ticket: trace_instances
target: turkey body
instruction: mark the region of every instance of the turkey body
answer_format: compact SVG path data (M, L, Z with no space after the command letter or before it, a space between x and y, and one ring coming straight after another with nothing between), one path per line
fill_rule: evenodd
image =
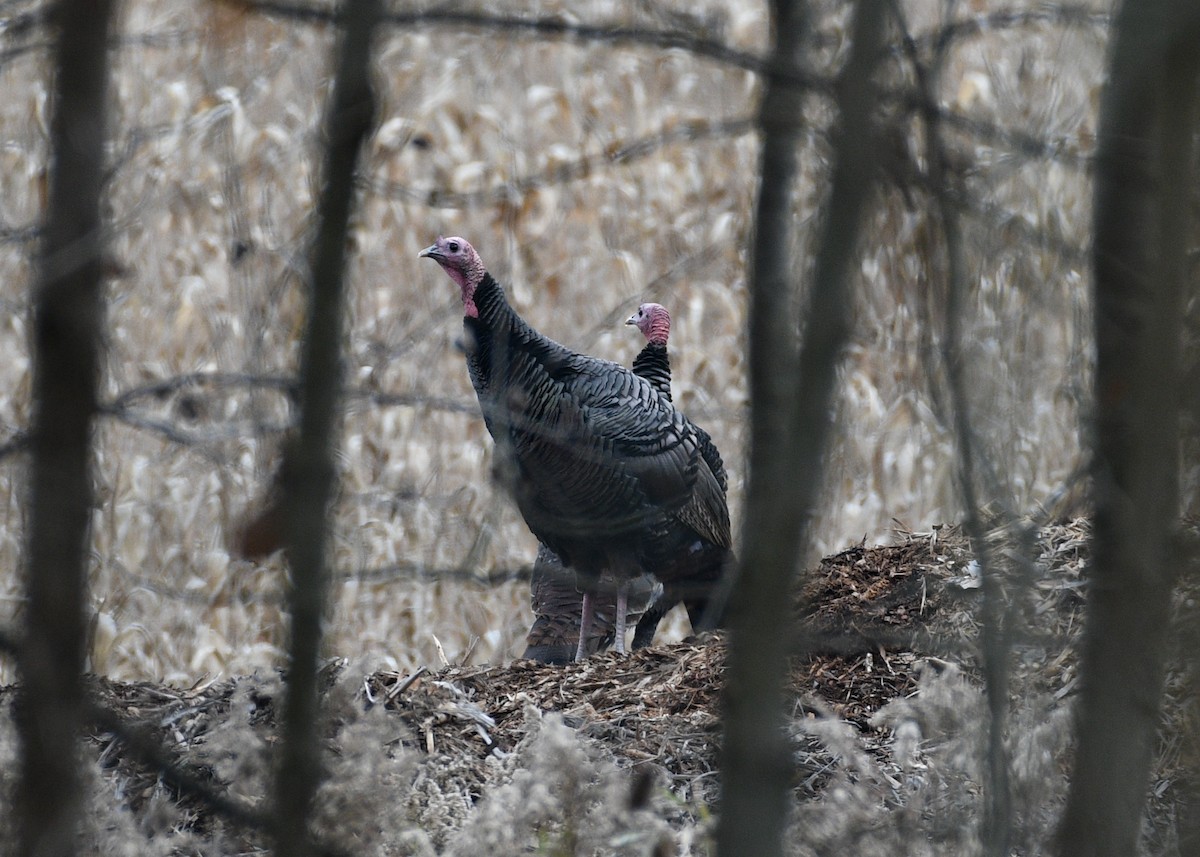
M606 570L618 584L615 626L617 650L623 650L628 581L686 547L675 521L700 497L724 499L720 486L702 457L695 428L645 379L617 364L574 352L535 331L511 308L499 283L486 270L472 246L461 238L443 238L420 254L435 259L463 291L466 362L486 425L495 442L494 471L538 540L578 574L585 589L581 612L580 657L591 625L594 589Z
M732 571L733 554L729 549L727 527L710 526L715 535L707 539L696 532L683 550L666 560L664 565L651 569L663 584L657 597L647 604L632 604L628 615L637 621L633 642L634 650L651 644L661 619L678 603L684 603L694 632L724 625L724 598L716 595L722 574ZM531 605L535 618L528 635L524 657L550 663L566 663L577 646L580 593L573 576L544 545L540 548L531 584ZM633 361L632 371L650 382L667 401L672 401L670 363L668 349L670 314L661 304L644 304L625 323L638 326L649 340ZM615 602L610 588L602 584L596 596L595 619L585 647L589 654L608 646L613 641ZM695 425L702 457L725 494L728 480L722 458L708 433ZM720 509L712 511L715 519L728 514ZM635 580L645 592L645 577Z

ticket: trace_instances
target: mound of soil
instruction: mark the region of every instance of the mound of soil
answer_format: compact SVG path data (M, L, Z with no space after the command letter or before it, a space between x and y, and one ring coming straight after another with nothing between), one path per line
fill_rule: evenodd
M413 748L432 766L453 765L464 792L474 800L489 780L489 761L512 754L530 730L529 710L558 713L566 725L605 748L619 767L653 771L685 799L711 803L716 795L725 637L717 633L623 655L602 653L577 664L552 667L518 659L503 666L424 668L412 676L385 672L350 678L340 660L326 665L326 688L338 687L361 710L383 710L395 722L395 739L380 754ZM864 749L892 768L882 730L871 718L887 703L914 694L921 671L953 665L971 677L977 663L980 569L961 530L941 527L925 534L902 533L893 546L855 546L825 560L807 574L796 602L797 639L791 677L797 712L834 715L857 729ZM116 792L135 817L165 798L179 808L192 832L202 836L220 815L222 823L244 824L247 847L264 844L254 816L255 801L216 764L208 744L228 718L237 717L268 747L277 743L276 707L283 685L275 675L231 678L183 688L91 678L88 683L98 712L86 749L120 788ZM1022 602L1012 614L1028 621L1011 632L1022 655L1013 693L1028 683L1065 697L1075 683L1074 644L1080 625L1087 524L1083 520L1035 531L999 530L990 535L989 561L1009 600ZM816 795L824 786L829 754L813 740L801 762L797 790ZM327 730L330 753L339 754L339 720L333 716Z

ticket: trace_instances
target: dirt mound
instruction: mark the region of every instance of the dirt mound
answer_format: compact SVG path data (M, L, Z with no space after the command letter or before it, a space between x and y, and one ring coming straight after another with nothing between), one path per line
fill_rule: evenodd
M554 714L617 766L652 776L692 810L715 800L725 637L719 633L623 655L604 653L562 668L518 660L502 666L445 668L408 675L386 672L352 678L340 660L326 665L328 748L335 759L364 750L343 740L349 726L368 713L385 727L369 751L394 758L407 753L443 793L457 790L467 808L446 822L461 825L465 812L499 780L511 776L511 762L543 718ZM797 717L828 717L850 725L881 770L902 773L888 741L893 724L875 717L885 705L915 695L923 671L957 669L969 680L976 663L980 569L962 533L953 527L923 534L903 533L894 546L855 546L825 560L808 574L796 605L800 633L791 677ZM89 686L99 707L114 713L148 741L139 745L109 723L89 735L88 750L135 818L171 805L177 825L200 838L244 824L235 841L244 846L262 845L262 834L253 829L253 812L267 792L270 748L276 741L275 707L283 686L278 676L248 676L200 684L186 689L92 678ZM1074 683L1073 644L1080 626L1083 555L1088 525L1081 521L1032 533L1026 555L1015 549L1021 535L1013 530L992 533L990 560L1013 597L1023 599L1020 615L1035 618L1013 636L1023 654L1014 687L1035 686L1063 698ZM837 756L813 735L799 735L799 795L819 795ZM247 810L247 818L229 825L230 812L210 805L213 794ZM165 776L155 768L152 747L182 775ZM262 761L252 784L235 777ZM430 837L434 845L445 842L450 830Z

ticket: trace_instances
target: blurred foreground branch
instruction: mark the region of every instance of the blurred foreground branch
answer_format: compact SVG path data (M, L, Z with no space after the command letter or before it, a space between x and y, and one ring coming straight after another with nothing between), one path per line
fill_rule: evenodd
M387 197L426 205L432 208L456 209L479 205L515 204L519 199L538 188L567 183L587 176L602 166L623 164L647 157L674 143L739 137L755 130L757 120L752 117L734 117L720 120L699 120L678 124L622 144L608 146L602 153L585 155L547 170L517 177L502 184L473 191L455 191L443 188L420 188L394 182L373 181L368 184L373 191Z
M1179 403L1184 285L1188 275L1187 252L1192 233L1191 193L1195 185L1193 152L1200 53L1200 7L1187 0L1125 2L1118 13L1099 126L1094 221L1096 376L1095 521L1076 753L1060 844L1066 857L1134 854L1137 850L1162 700L1172 587L1181 564L1177 533L1179 506Z
M241 827L263 833L269 833L272 820L265 814L244 802L220 792L190 771L178 765L166 752L159 741L142 728L129 723L112 710L93 702L87 706L85 719L97 729L109 734L127 749L130 756L140 764L153 770L163 781L181 794L195 798L215 814Z
M87 722L98 730L109 734L126 749L128 756L141 765L155 772L162 781L180 794L194 799L216 815L241 828L263 834L270 834L274 829L275 819L260 809L217 789L192 771L174 761L158 740L145 728L132 724L107 707L93 702L87 705L85 714ZM316 857L339 857L340 852L318 841L314 846Z
M132 723L111 709L93 700L86 700L83 705L82 723L110 736L126 748L129 757L154 772L161 781L179 793L194 799L206 807L214 814L242 828L268 835L272 829L272 817L245 802L215 788L210 782L191 770L178 764L155 736L143 726ZM20 659L22 647L17 638L0 625L0 653ZM333 857L338 853L325 846L317 846L322 857Z
M85 543L93 493L89 462L92 423L96 412L102 322L103 233L100 212L108 78L107 37L113 5L111 0L65 0L56 7L59 31L56 52L48 206L37 271L35 306L31 510L27 536L26 625L19 660L23 691L17 716L22 739L21 782L17 799L21 855L45 857L74 854L81 795L77 746L84 713L80 676L84 665Z
M877 104L871 77L882 50L883 5L863 0L855 6L851 52L839 86L839 115L832 180L803 328L803 345L796 355L790 307L794 284L792 197L801 117L799 91L768 78L761 108L763 147L751 279L750 337L751 449L741 571L734 593L734 613L724 701L726 714L722 758L722 800L717 844L720 857L781 855L791 768L784 704L794 575L821 479L838 363L850 330L849 268L857 250L859 225L875 176L870 118ZM773 5L774 67L785 69L799 62L807 16L799 0L777 0Z
M336 75L325 120L324 135L327 145L310 269L311 296L301 362L301 414L297 439L284 454L284 510L292 579L289 593L291 620L290 662L282 723L284 740L275 791L276 841L278 854L299 857L315 852L307 829L311 806L320 779L317 669L327 582L326 557L327 517L334 486L333 443L342 382L340 367L347 232L354 200L354 176L360 153L374 121L375 105L370 79L371 42L381 9L380 0L347 0L340 11L344 30L339 48Z

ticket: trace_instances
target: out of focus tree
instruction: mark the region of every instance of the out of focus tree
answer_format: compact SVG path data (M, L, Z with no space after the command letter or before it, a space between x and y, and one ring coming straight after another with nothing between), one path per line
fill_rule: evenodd
M92 423L96 413L102 313L101 284L104 271L104 245L100 201L103 177L107 80L108 30L113 4L108 0L65 0L54 7L57 36L48 202L38 264L34 310L34 415L32 429L31 505L27 538L27 600L25 632L19 658L23 687L19 719L22 738L22 777L19 794L20 854L39 857L73 854L81 791L76 747L83 717L81 674L84 665L85 545L93 492L89 464Z
M344 281L348 227L355 196L355 174L361 148L371 129L376 111L370 79L371 40L380 14L379 0L346 0L340 14L344 30L339 47L336 75L324 124L326 147L323 180L311 257L308 317L301 366L301 408L299 430L286 450L283 477L285 532L292 572L289 599L291 618L290 660L283 723L284 741L275 792L277 854L295 855L316 853L307 831L312 803L321 776L317 728L319 702L318 659L328 577L326 553L329 507L334 485L333 448L342 387L341 358Z
M860 1L855 8L851 52L840 82L832 184L807 303L799 353L790 308L797 286L792 191L796 170L801 94L796 82L805 23L805 5L797 0L778 0L772 6L774 45L759 118L763 136L751 275L750 376L752 411L751 462L741 574L734 598L734 617L726 687L719 853L764 856L782 854L788 792L791 780L791 753L786 732L785 691L792 640L791 596L809 514L820 485L837 369L850 329L849 270L857 248L861 215L873 184L871 116L876 104L871 78L881 50L884 4Z
M1078 725L1078 742L1069 800L1061 831L1062 853L1076 857L1135 854L1146 798L1164 679L1170 596L1181 560L1177 531L1179 510L1179 414L1182 324L1193 187L1196 79L1200 69L1200 6L1183 0L1124 3L1116 20L1108 79L1101 106L1094 205L1096 380L1095 511L1092 570Z

